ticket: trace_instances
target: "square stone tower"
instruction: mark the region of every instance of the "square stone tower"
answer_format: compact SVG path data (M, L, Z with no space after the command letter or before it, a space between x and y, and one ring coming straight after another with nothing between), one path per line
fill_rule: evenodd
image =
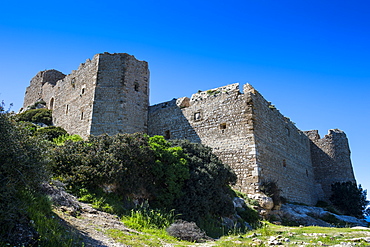
M89 59L70 74L65 75L55 70L49 70L40 72L32 79L29 87L27 88L24 101L24 108L40 100L45 101L48 108L53 110L53 121L54 125L63 127L71 134L77 134L85 138L91 135L126 133L147 132L147 119L149 100L149 74L148 63L144 61L139 61L135 57L125 53L104 53L95 55L92 60Z

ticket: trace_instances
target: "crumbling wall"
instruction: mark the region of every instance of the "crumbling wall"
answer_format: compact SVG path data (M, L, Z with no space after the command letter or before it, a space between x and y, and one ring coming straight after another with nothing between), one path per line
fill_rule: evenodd
M133 56L123 53L113 54L105 53L99 55L98 66L98 72L97 83L94 98L93 115L91 131L91 135L98 135L106 133L110 135L121 133L147 132L147 125L149 98L149 71L147 62L138 60Z
M64 74L56 70L44 70L46 71L41 71L39 72L31 79L30 84L26 89L23 106L23 109L27 109L27 107L32 105L36 102L42 99L43 99L44 95L43 89L43 85L47 83L53 86L55 85L57 81L62 79L66 76Z
M315 172L315 178L322 186L325 195L325 199L328 200L332 194L331 189L331 185L336 182L348 182L346 181L356 182L350 157L350 151L347 137L345 133L338 129L332 129L321 139L317 130L305 131L306 135L311 139L311 152L313 165Z
M73 71L67 76L56 70L49 70L40 72L31 80L31 84L27 89L24 102L24 106L28 106L40 99L45 101L48 108L53 110L53 121L54 125L62 127L70 134L77 134L86 139L91 133L93 135L141 132L147 132L147 119L149 99L149 72L147 62L136 60L134 56L123 53L113 54L105 53L95 55L92 60L88 59L86 62L81 64L78 69Z
M253 104L253 111L254 131L257 154L257 163L260 170L260 183L272 181L276 182L281 191L281 195L290 201L304 203L311 205L317 203L316 183L311 158L309 140L306 135L295 126L289 119L285 117L278 111L274 105L267 101L255 89L249 89L252 91L251 104Z
M250 96L241 93L239 89L239 84L233 84L227 86L205 91L199 92L193 95L190 100L186 98L175 100L150 107L149 114L149 135L163 135L166 137L174 139L188 139L192 141L199 142L211 147L216 155L225 163L231 166L234 170L238 177L236 188L247 193L254 193L258 185L258 170L256 166L256 150L254 144L253 128L252 122L248 120L252 117L246 98Z
M97 67L99 55L95 55L92 60L88 59L86 62L81 64L78 69L73 71L63 79L58 81L51 89L50 86L44 86L44 91L50 92L44 96L44 99L52 110L53 110L53 121L54 125L63 127L70 134L77 134L86 139L90 133L90 129L92 118L93 105L97 76ZM53 102L53 107L50 107L52 102Z

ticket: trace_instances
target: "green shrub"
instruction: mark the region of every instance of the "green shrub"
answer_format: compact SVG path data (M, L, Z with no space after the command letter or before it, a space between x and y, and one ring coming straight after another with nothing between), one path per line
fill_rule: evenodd
M23 121L35 123L42 123L48 125L52 125L52 110L51 110L43 108L39 109L34 109L28 110L22 113L16 115L15 119L17 120L15 121Z
M26 219L27 215L22 209L23 203L19 196L24 190L37 191L40 184L48 178L45 168L47 161L47 151L44 145L39 139L30 137L27 130L23 128L17 128L9 119L6 114L0 113L0 196L1 200L0 207L0 220L1 224L0 233L0 240L5 241L15 228L16 224L23 224L22 219Z
M79 141L83 141L82 137L76 134L72 135L66 134L62 135L60 135L56 138L53 138L53 142L59 146L64 145L65 142L68 141L76 142Z
M335 206L346 215L350 215L359 218L364 218L364 213L366 213L366 209L370 202L366 200L367 191L362 189L360 184L358 188L355 182L338 182L333 184L332 185L332 195L330 198L330 200L333 204Z
M143 207L136 208L131 210L129 215L122 218L122 221L129 227L131 227L137 230L141 230L144 228L151 229L149 228L160 229L164 229L168 227L175 221L176 217L174 210L166 211L158 209L152 209L148 207L142 206Z
M93 189L107 185L113 185L115 193L123 195L132 200L144 201L150 199L151 204L155 207L168 208L172 208L174 200L180 196L185 179L189 176L187 162L181 148L177 147L171 147L163 137L149 137L143 134L121 134L114 136L109 136L105 135L97 137L90 137L88 141L74 142L68 142L63 146L59 146L55 151L55 163L50 167L55 176L59 178L69 186L76 189L82 188Z
M213 154L211 148L205 146L197 143L192 143L187 140L175 140L171 141L173 146L180 146L185 154L186 154L189 167L190 177L185 182L183 190L183 196L177 200L176 208L178 213L180 213L182 218L187 221L193 221L197 222L201 218L208 214L216 217L234 214L234 207L232 201L232 192L229 185L236 183L236 175L228 165L222 163L217 156Z
M51 126L47 126L49 127L38 128L40 129L36 130L35 135L47 140L52 141L54 139L67 134L67 131L65 130L61 127Z
M189 178L189 169L186 157L181 147L171 147L171 144L165 140L163 136L154 136L149 138L149 145L154 152L155 162L151 168L151 172L154 177L153 185L151 192L155 198L151 203L152 206L159 208L165 208L169 209L174 207L174 201L183 195L183 191L184 181Z

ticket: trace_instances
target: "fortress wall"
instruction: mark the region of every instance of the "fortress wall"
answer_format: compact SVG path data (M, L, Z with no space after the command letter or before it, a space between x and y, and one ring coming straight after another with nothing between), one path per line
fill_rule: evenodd
M325 199L328 200L331 195L331 184L338 182L348 182L346 181L356 182L350 157L350 151L347 137L343 131L336 129L331 129L325 137L321 139L317 130L306 131L307 136L311 139L311 148L313 165L315 170L315 178L322 186L325 195Z
M175 107L175 101L169 102L150 107L149 114L149 135L165 135L170 132L170 138L177 139L188 139L192 141L200 141L204 144L211 147L216 155L225 163L231 166L234 170L238 177L236 188L247 193L254 193L258 186L258 171L256 165L256 152L254 144L254 139L252 131L252 122L248 120L251 116L251 111L246 99L248 96L240 93L238 84L233 84L227 86L201 92L194 94L190 101L183 98L178 100Z
M314 173L310 153L310 147L309 140L306 135L297 128L289 119L285 117L272 105L263 98L264 97L255 90L246 88L244 89L252 93L252 101L254 112L254 130L257 153L257 163L260 170L260 176L261 182L268 181L276 181L281 191L281 195L290 201L303 203L311 205L315 204L318 199L316 195L317 186L314 177Z
M156 105L149 107L148 126L148 133L150 136L157 135L161 135L168 139L186 139L192 142L196 143L200 143L201 141L198 135L191 125L186 117L185 117L181 108L177 103L177 101L184 100L190 101L187 97L182 99L176 100L176 99Z
M105 133L112 135L119 133L124 133L147 132L147 119L149 100L149 71L147 62L138 60L133 56L124 53L114 54L105 53L99 54L98 67L98 76L96 89L94 99L93 116L91 130L91 135L100 135Z
M53 121L54 125L62 127L70 134L77 134L84 138L87 138L90 132L90 125L91 125L94 95L97 77L97 69L98 55L95 55L92 60L88 59L85 63L81 64L78 69L73 71L63 79L58 81L55 86L45 84L43 88L45 92L43 96L49 107L53 109ZM54 98L54 106L50 107L50 103Z
M62 79L66 76L64 74L56 70L44 70L46 71L41 71L36 74L36 76L31 79L30 84L26 89L23 106L24 109L27 109L27 106L31 106L32 105L37 101L41 99L43 99L43 85L46 83L50 83L51 85L55 85L57 81Z

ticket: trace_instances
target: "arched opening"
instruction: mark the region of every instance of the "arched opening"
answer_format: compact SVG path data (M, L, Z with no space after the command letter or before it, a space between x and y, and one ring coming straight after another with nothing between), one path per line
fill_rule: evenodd
M51 110L53 110L54 104L54 98L52 98L50 99L49 108Z

